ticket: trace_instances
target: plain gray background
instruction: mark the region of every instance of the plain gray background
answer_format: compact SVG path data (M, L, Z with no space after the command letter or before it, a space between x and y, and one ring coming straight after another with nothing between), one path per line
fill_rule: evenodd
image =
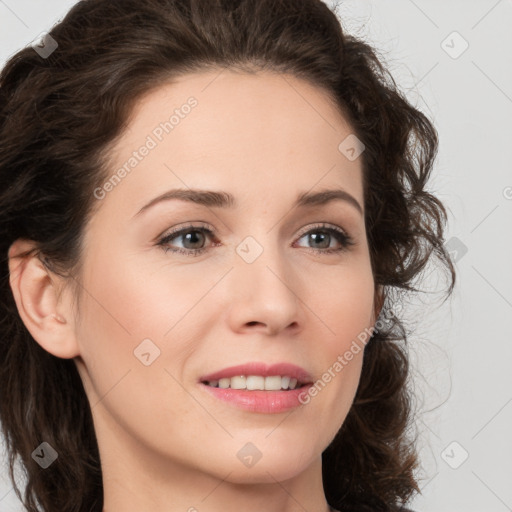
M380 51L397 82L410 100L433 120L440 135L440 151L430 188L449 208L447 239L458 270L458 285L451 299L443 304L435 271L425 277L425 284L433 293L417 300L406 314L415 327L410 343L416 393L420 410L417 424L423 469L422 494L411 505L418 512L499 512L512 510L512 382L511 372L512 346L509 324L512 314L512 58L512 0L434 0L353 0L340 3L339 16L345 29L375 45ZM76 0L0 0L0 63L48 29L65 14ZM5 512L22 512L5 471L0 465L0 511Z

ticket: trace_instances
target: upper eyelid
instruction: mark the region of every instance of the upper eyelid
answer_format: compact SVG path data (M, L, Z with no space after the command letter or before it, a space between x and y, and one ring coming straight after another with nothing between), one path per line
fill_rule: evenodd
M319 230L325 229L327 230L332 229L341 233L347 236L347 237L350 236L346 229L336 225L323 222L325 223L319 223L312 226L306 227L299 231L300 235L298 236L302 236L308 233L312 230L318 229Z
M176 236L188 231L203 231L208 232L215 237L216 234L215 229L211 228L204 225L191 225L189 226L184 226L170 231L166 231L161 235L157 237L157 240L161 240L172 236Z
M218 231L208 225L196 224L198 225L187 225L176 229L171 231L165 231L159 238L165 237L174 234L178 234L184 231L201 230L208 231L214 235ZM321 222L302 228L299 232L303 234L308 232L312 229L320 229L324 228L326 229L330 228L334 229L339 230L348 235L347 230L340 226L333 224L325 222Z

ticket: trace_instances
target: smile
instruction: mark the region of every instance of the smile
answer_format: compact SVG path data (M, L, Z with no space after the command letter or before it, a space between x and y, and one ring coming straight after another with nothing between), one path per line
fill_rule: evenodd
M303 405L299 399L300 395L307 392L313 380L309 373L301 367L287 363L280 363L268 366L263 363L253 362L241 365L230 367L200 378L199 383L202 389L207 392L216 399L227 403L231 406L248 411L260 413L280 413Z

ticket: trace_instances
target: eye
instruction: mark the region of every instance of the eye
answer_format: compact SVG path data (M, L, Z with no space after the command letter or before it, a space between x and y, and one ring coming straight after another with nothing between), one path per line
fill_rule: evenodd
M169 251L194 256L201 254L209 248L205 246L208 237L214 238L213 232L209 229L201 226L187 226L187 227L179 229L167 234L159 240L157 245L161 246L165 252ZM172 247L171 242L181 239L183 247Z
M169 252L184 254L190 256L198 256L209 249L207 242L208 238L214 239L215 236L212 230L203 226L198 226L190 225L185 227L177 229L165 235L158 241L157 245L163 248L165 252ZM355 244L352 238L340 228L322 224L309 229L309 230L300 236L299 241L307 237L307 242L313 246L308 248L316 253L324 254L337 253L348 249L348 247ZM181 242L181 247L176 245L176 241ZM332 242L339 245L333 247Z
M349 235L339 228L322 224L311 229L302 235L300 239L307 238L307 242L313 245L312 249L316 252L327 253L334 253L343 251L355 243ZM332 247L331 242L339 243L339 247Z

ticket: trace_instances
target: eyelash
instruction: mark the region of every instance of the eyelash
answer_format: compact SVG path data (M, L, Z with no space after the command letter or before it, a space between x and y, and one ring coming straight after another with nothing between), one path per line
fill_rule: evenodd
M202 232L213 238L215 236L213 231L203 226L198 226L190 225L169 233L158 240L157 244L166 252L178 253L193 257L202 255L210 247L205 247L198 249L191 249L173 248L166 246L170 241L190 232ZM299 240L306 235L317 232L327 233L334 236L336 240L340 243L341 247L328 249L322 249L308 248L315 253L328 254L339 253L347 250L350 246L355 245L354 240L347 234L343 230L322 224L320 224L299 235Z

